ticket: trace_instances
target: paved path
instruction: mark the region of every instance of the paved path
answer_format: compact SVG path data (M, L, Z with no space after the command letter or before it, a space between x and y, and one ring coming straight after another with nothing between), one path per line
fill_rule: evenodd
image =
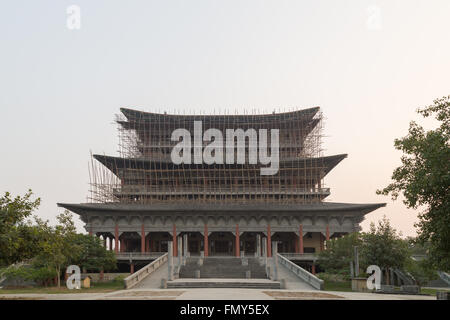
M68 294L0 294L0 299L32 299L55 300L131 300L200 300L262 300L285 299L304 299L308 300L315 299L335 299L342 300L346 299L355 300L436 300L435 296L396 295L352 292L314 291L295 290L287 289L283 290L263 289L241 289L237 290L232 288L199 288L197 289L137 289L123 290L107 293L90 293Z

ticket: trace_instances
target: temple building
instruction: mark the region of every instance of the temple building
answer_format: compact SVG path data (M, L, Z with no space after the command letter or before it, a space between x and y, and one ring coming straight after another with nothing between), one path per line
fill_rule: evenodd
M177 255L177 237L181 236L190 255L226 256L254 255L261 241L267 242L267 255L271 255L271 241L278 241L277 250L314 272L315 253L323 250L327 240L360 230L360 224L366 214L386 205L384 203L362 204L326 202L331 190L323 184L325 176L348 155L344 154L324 156L321 149L322 117L319 106L291 112L243 115L179 115L151 113L122 108L116 120L119 130L119 156L92 155L90 169L90 202L79 204L61 203L57 205L80 215L87 231L102 238L107 248L116 252L118 260L135 265L132 260L147 261L168 250L168 241L173 241L174 255ZM179 140L173 140L173 132L178 129L191 133L192 159L204 152L213 139L204 139L209 128L225 134L232 128L236 134L227 142L223 157L231 151L234 161L209 164L197 161L176 164L173 160L173 151ZM267 138L268 153L278 160L275 174L262 174L261 168L271 165L251 161L251 151L260 154L261 144L254 150L251 146L252 132L260 133L277 131L277 148L273 148L274 136ZM243 139L245 148L238 148L239 139ZM200 122L202 131L200 137L196 129ZM239 152L244 152L244 157L238 160Z

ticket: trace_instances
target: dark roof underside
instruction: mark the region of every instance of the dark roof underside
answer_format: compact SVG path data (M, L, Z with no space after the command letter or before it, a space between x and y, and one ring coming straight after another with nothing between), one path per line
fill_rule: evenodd
M185 203L145 204L98 203L78 204L57 203L57 205L78 214L94 213L131 213L142 214L154 212L168 212L172 211L181 212L199 212L204 211L211 212L247 212L251 211L262 212L272 212L277 213L281 212L316 213L328 213L326 214L341 213L360 212L366 214L386 205L385 203L360 204L344 203L325 202L309 204L270 204L265 203L225 204L215 203L211 204L205 203Z
M131 121L136 120L147 120L151 121L159 119L163 117L168 118L179 119L200 120L204 120L208 118L213 119L232 119L235 121L247 121L250 119L253 121L269 120L274 119L272 120L288 119L290 116L293 120L299 117L305 117L307 116L311 118L320 110L320 107L309 108L291 112L277 113L268 114L250 115L183 115L163 114L148 112L141 111L127 108L120 108L121 111L126 118Z
M199 165L195 164L189 165L175 165L170 161L142 159L124 158L102 155L93 155L95 159L104 165L114 173L116 173L118 169L128 168L149 170L154 169L159 169L163 163L170 168L176 169L184 167L185 169L206 167L209 165ZM323 163L325 167L325 175L329 173L337 164L347 157L347 154L336 155L317 158L291 158L281 159L280 164L280 168L301 168L313 166L317 166ZM211 167L230 168L242 168L242 165L238 164L229 165L227 164L219 165L211 165ZM259 165L251 165L254 166L261 166Z

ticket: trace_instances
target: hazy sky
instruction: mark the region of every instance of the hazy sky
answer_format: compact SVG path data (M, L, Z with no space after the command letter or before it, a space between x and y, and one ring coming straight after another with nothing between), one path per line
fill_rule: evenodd
M325 155L348 153L348 157L325 178L332 193L328 201L364 203L387 202L387 206L368 215L362 225L366 231L370 223L386 215L403 235L413 235L417 212L405 209L401 201L393 203L389 198L375 195L375 190L387 184L401 154L393 149L393 139L406 135L409 121L420 118L415 109L431 104L433 99L450 94L450 0L412 0L272 1L188 0L180 1L49 1L14 0L0 2L0 90L1 126L0 190L23 195L29 187L43 200L38 215L53 221L62 210L55 202L85 203L88 192L88 152L117 155L118 145L117 129L112 120L121 106L156 112L212 112L256 109L263 112L321 106L325 117L323 146ZM67 7L77 5L81 10L81 30L67 28ZM76 217L80 231L83 223Z

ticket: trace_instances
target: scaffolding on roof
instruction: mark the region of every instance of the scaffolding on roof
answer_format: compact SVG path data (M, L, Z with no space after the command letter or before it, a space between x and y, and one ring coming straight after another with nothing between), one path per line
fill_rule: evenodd
M119 157L111 157L92 155L89 166L90 178L90 188L89 201L97 203L137 203L186 202L199 201L219 204L235 203L252 201L313 203L322 201L329 193L329 189L323 187L323 178L330 169L331 164L324 160L321 147L322 129L322 114L319 107L290 112L265 114L221 115L182 115L150 113L127 109L121 109L122 114L116 115L119 137ZM260 174L261 164L218 164L185 164L175 165L170 159L171 149L178 143L171 140L172 130L183 128L194 133L193 121L202 121L203 132L210 128L215 128L224 131L228 129L269 129L279 129L279 172L269 177ZM246 158L249 151L246 147Z

